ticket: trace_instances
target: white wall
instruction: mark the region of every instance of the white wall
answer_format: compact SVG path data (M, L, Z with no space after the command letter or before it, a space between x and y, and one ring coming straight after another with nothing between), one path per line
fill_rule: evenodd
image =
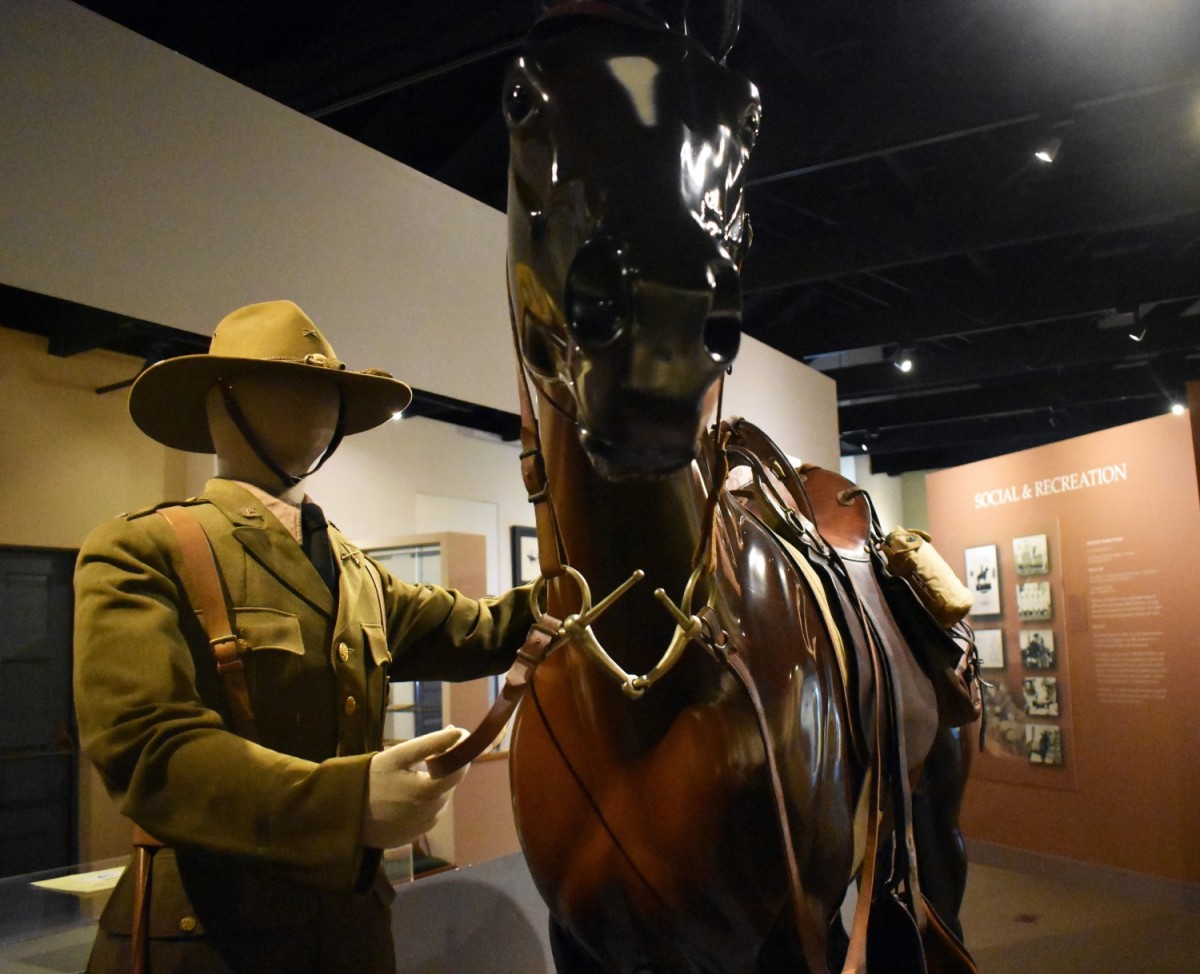
M507 360L493 352L509 333L504 287L505 216L66 0L3 0L0 17L0 282L208 335L224 313L249 302L286 296L298 302L333 338L338 354L355 369L373 365L400 372L421 388L499 408L515 409L516 400Z
M4 186L0 230L0 282L205 334L225 312L250 301L290 296L322 326L350 367L382 366L421 388L498 408L516 410L504 285L505 216L65 0L6 0L0 7L0 185ZM729 383L726 413L742 413L768 430L788 452L831 467L837 463L833 383L749 338Z
M755 339L744 336L732 373L726 380L724 411L727 417L742 416L759 426L792 458L836 470L839 462L838 422L835 384L833 380Z

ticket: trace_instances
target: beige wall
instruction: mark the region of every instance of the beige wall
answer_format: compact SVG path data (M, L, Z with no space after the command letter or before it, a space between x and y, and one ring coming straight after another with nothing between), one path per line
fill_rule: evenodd
M210 472L211 460L165 449L140 434L129 419L124 391L98 396L95 388L132 377L139 364L128 356L95 351L66 358L48 356L44 338L8 330L0 321L0 405L6 420L0 426L0 455L5 458L0 483L0 544L76 548L95 525L105 518L173 496L182 497L196 492Z
M5 0L0 9L0 282L208 335L223 313L253 301L289 296L330 333L342 358L358 367L387 362L425 389L499 408L517 408L508 362L493 353L510 332L504 298L505 216L472 199L65 0Z
M1193 883L1200 882L1200 835L1193 806L1200 791L1200 734L1192 717L1200 691L1200 656L1196 652L1200 613L1189 555L1200 545L1200 513L1189 418L1166 415L929 475L929 507L941 553L961 572L969 549L996 547L997 569L987 593L999 593L999 606L985 602L968 618L977 632L997 641L996 665L982 671L990 685L985 751L975 757L963 807L963 832L972 838ZM1052 669L1030 668L1020 652L1022 638L1037 630L1050 637L1056 655ZM1018 584L1043 583L1049 593L1048 618L1021 616ZM1049 714L1026 702L1025 680L1055 680L1056 703ZM1041 560L1019 576L1014 540L1040 537ZM1047 761L1025 742L1052 742L1044 734L1056 736L1061 750Z

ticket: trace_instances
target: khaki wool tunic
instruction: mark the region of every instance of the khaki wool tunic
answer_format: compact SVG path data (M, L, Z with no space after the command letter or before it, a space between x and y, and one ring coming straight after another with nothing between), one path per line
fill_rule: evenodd
M76 575L75 696L83 748L124 814L169 846L155 856L152 899L152 970L241 971L391 971L394 965L389 908L393 893L379 866L380 853L358 844L370 757L380 747L389 680L464 680L505 671L531 624L527 587L480 602L440 588L403 583L378 565L382 593L366 568L366 557L331 526L330 541L340 572L337 604L298 543L254 495L231 481L214 479L201 497L185 502L208 535L224 583L235 629L248 645L244 670L261 740L256 744L235 734L205 633L181 587L181 553L170 525L152 509L110 520L92 532L81 550ZM132 870L127 870L105 910L89 971L127 970L132 911Z

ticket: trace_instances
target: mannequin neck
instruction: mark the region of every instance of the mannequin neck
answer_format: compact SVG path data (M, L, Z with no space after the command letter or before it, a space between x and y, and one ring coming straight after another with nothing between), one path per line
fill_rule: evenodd
M299 506L305 495L306 480L302 480L291 486L284 485L278 476L268 469L252 453L248 456L236 457L224 455L217 455L217 476L223 479L235 480L251 484L268 494L294 506Z

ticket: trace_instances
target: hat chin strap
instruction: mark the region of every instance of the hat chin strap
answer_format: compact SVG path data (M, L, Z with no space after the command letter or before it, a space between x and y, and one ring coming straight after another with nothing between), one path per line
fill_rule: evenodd
M232 387L227 380L219 379L217 383L227 414L257 457L267 468L279 478L286 488L293 487L320 469L339 446L344 436L346 409L344 390L338 389L339 401L338 416L333 436L322 454L308 471L298 476L287 472L269 456L258 437L251 428L233 394Z

